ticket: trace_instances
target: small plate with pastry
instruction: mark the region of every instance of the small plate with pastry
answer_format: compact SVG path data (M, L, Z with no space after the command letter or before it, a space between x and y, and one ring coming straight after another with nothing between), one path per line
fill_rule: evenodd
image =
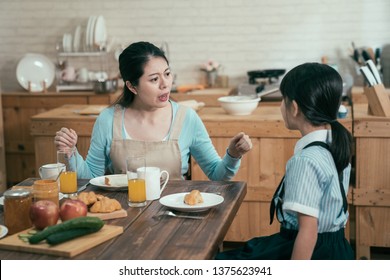
M190 192L178 193L165 196L160 198L159 202L163 205L167 207L178 211L185 212L199 212L207 210L220 204L225 200L222 196L213 193L209 193L201 192L198 190L193 190Z
M118 191L127 190L128 188L128 184L127 175L125 174L116 174L114 175L110 175L102 176L94 178L89 181L90 183L91 184L105 190L112 191Z
M88 191L79 193L77 198L86 204L88 208L87 216L93 216L101 218L103 220L113 219L117 218L126 217L127 213L122 207L118 200L104 196L105 195L97 194L92 191Z

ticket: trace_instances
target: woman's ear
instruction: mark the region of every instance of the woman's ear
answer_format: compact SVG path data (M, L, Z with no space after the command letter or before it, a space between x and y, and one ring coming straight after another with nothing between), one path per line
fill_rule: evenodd
M300 112L299 106L298 105L296 101L294 99L292 102L292 113L294 117L297 117Z
M126 83L125 83L127 88L134 94L137 94L136 88L129 82L131 81L126 81Z

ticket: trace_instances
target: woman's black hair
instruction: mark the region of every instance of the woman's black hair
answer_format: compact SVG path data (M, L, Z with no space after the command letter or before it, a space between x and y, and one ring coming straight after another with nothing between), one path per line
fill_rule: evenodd
M138 86L140 77L144 74L144 68L146 63L153 57L160 57L164 59L169 66L169 63L164 53L161 49L150 43L140 41L142 42L131 43L127 48L123 50L119 57L119 68L121 76L125 84L123 90L123 92L116 102L112 105L118 104L124 107L128 107L132 103L134 99L134 93L131 92L126 85L126 81L130 82L133 87Z
M336 70L326 64L312 63L305 63L294 68L286 74L281 83L280 90L287 105L288 104L295 101L306 118L312 125L317 126L327 124L331 124L332 136L332 142L329 146L336 165L337 170L339 173L348 165L351 160L352 152L352 135L344 126L337 121L337 114L341 101L343 86L342 78Z

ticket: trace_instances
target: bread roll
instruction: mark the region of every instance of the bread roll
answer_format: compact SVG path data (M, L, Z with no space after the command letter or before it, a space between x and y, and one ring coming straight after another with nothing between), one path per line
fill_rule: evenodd
M198 204L203 203L203 199L199 190L192 190L191 192L185 195L184 199L184 203L192 206Z

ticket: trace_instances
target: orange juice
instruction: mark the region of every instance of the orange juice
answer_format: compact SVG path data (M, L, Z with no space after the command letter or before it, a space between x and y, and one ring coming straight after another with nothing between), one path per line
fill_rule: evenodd
M62 172L60 176L60 192L64 193L65 194L77 193L77 173L74 171L64 171L66 172Z
M145 180L143 179L129 179L128 182L128 200L130 204L141 204L138 206L144 206L146 201L146 195Z

